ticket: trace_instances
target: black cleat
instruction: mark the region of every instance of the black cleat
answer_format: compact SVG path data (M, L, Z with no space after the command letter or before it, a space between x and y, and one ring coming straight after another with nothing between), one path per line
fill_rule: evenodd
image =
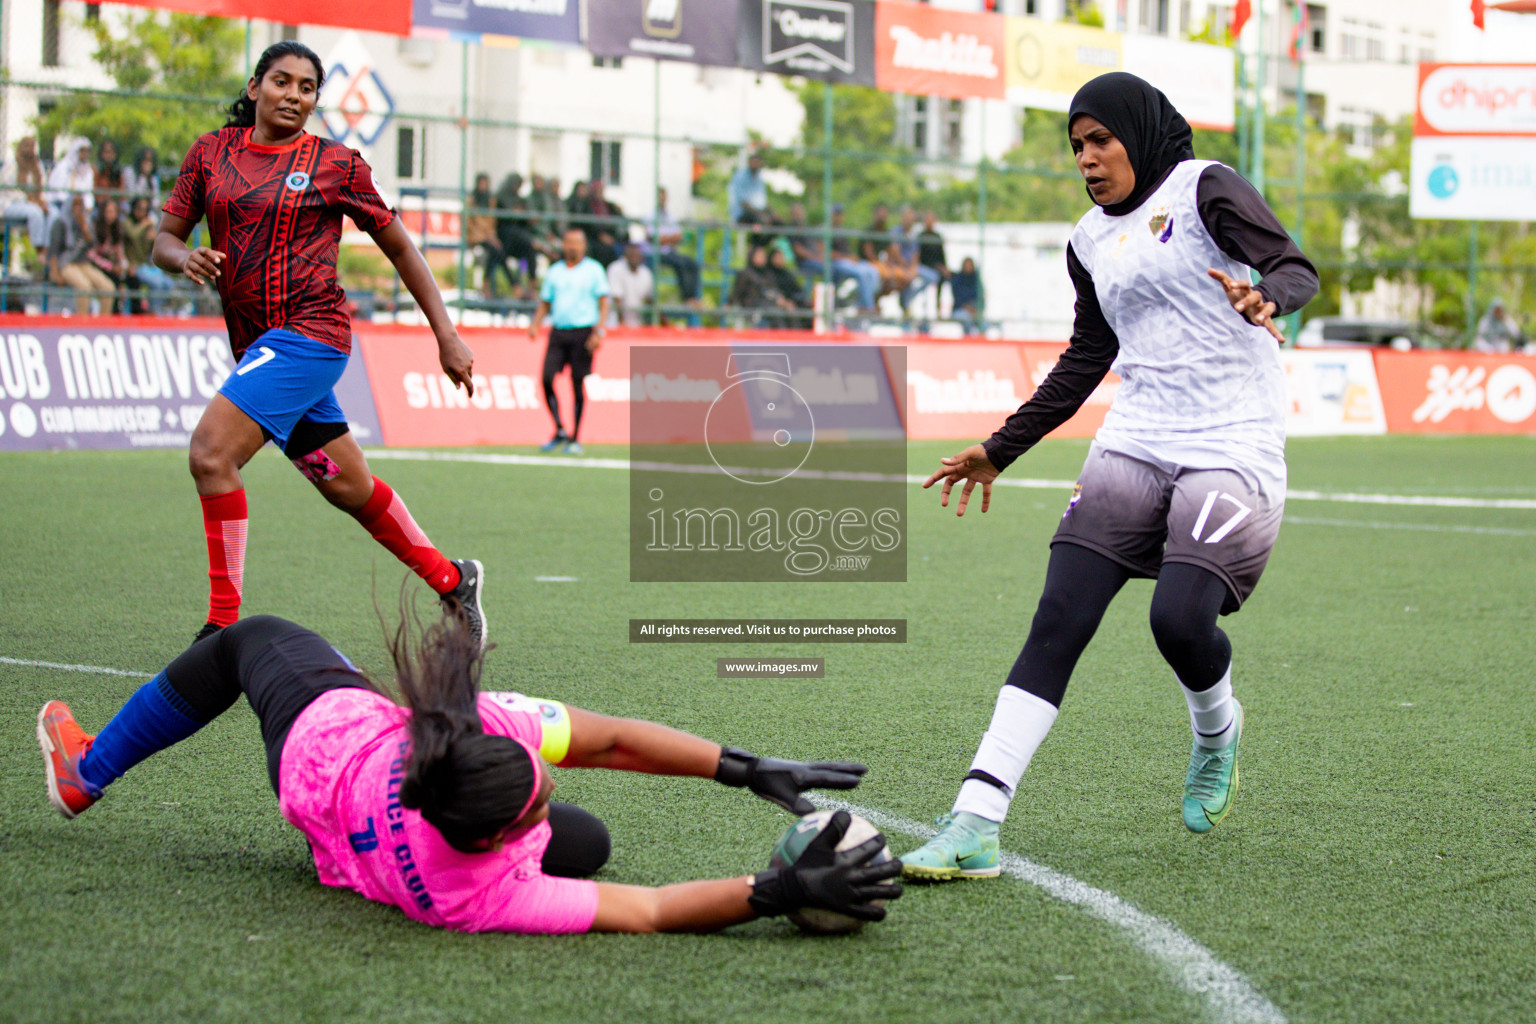
M193 642L194 644L206 638L215 634L224 628L222 625L209 621L202 626L195 636Z
M487 643L487 626L481 603L481 594L484 578L483 566L477 559L450 560L459 569L461 576L459 584L452 590L440 597L446 615L461 614L480 650L484 650Z

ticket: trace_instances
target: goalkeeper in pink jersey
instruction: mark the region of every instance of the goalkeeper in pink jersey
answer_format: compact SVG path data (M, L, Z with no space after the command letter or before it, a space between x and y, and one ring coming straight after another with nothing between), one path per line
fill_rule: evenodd
M255 615L199 641L136 692L97 736L84 734L65 703L51 700L40 711L38 727L51 803L68 819L99 801L106 786L148 757L190 736L245 695L260 723L269 774L283 817L307 836L321 881L400 908L415 921L456 930L534 933L708 931L805 907L820 907L868 920L881 920L886 910L872 902L900 896L900 861L874 862L884 838L838 852L849 818L841 811L796 864L751 875L649 888L585 880L607 860L610 836L600 819L572 805L550 802L554 782L545 763L703 777L751 791L799 815L814 809L802 792L812 788L852 789L866 768L846 762L805 763L762 758L650 722L610 718L552 701L479 690L482 653L466 622L444 618L413 644L403 623L392 647L402 707L316 633L277 617Z

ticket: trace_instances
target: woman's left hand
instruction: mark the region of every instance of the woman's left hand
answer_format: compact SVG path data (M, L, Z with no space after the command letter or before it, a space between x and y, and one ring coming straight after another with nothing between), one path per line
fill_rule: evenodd
M605 338L605 327L599 325L593 329L586 340L585 345L589 353L595 353L602 344Z
M1235 279L1219 270L1209 268L1208 276L1221 283L1234 310L1254 325L1264 327L1279 343L1284 344L1285 337L1272 320L1277 307L1274 302L1265 300L1261 292L1249 282Z
M463 386L469 396L473 395L472 371L473 367L473 353L454 331L450 336L439 339L440 363L445 374L458 386Z

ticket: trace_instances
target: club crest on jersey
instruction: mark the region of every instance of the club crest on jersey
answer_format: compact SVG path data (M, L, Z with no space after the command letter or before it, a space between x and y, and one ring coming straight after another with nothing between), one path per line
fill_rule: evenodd
M288 189L294 191L301 191L307 187L311 180L309 175L303 172L296 172L289 175L285 180L285 184Z
M1166 206L1155 210L1149 221L1149 229L1159 242L1164 243L1169 241L1173 232L1173 217Z

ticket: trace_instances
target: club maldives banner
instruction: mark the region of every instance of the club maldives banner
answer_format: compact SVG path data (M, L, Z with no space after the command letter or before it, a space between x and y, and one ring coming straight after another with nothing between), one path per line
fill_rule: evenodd
M815 78L827 81L872 85L876 83L875 56L875 3L871 0L741 0L737 58L742 68Z
M258 19L285 24L299 23L343 27L406 36L411 30L412 0L371 0L367 3L359 3L354 0L308 0L299 7L289 0L112 0L114 2L216 17L239 19Z
M877 5L875 24L876 84L881 90L964 99L973 98L1004 99L1006 86L1004 63L1005 19L997 15L954 11L918 3L882 2Z
M719 66L736 66L740 0L590 0L586 5L586 46L594 55L609 57L640 56Z
M580 0L414 0L412 8L412 35L429 35L446 31L456 34L506 36L553 41L575 45L580 43Z
M78 321L64 318L6 317L0 325L0 451L71 449L185 448L206 406L235 365L222 321L165 321L130 318ZM368 380L360 360L352 359L335 391L360 444L379 444L380 433Z
M0 316L0 450L185 448L207 402L234 367L222 321L26 316ZM615 328L597 354L585 387L584 441L627 444L633 403L673 395L691 381L632 370L634 346L773 346L790 354L792 385L821 396L849 388L849 368L794 360L793 352L846 343L881 355L889 381L906 386L904 413L907 436L915 440L974 440L988 436L1042 384L1066 346L1059 342L906 339L903 365L892 365L889 353L860 339L785 332ZM529 445L545 442L554 429L542 393L541 372L546 341L517 330L466 328L462 333L475 352L474 395L453 388L443 374L428 332L420 327L357 324L352 359L335 391L360 444L396 446ZM1396 433L1536 433L1536 356L1340 349L1282 351L1287 387L1287 431L1291 436ZM1090 437L1098 430L1120 383L1112 374L1054 436ZM568 375L560 375L555 393L567 415L573 404ZM828 419L824 428L845 431L849 426ZM879 379L867 367L860 378Z

